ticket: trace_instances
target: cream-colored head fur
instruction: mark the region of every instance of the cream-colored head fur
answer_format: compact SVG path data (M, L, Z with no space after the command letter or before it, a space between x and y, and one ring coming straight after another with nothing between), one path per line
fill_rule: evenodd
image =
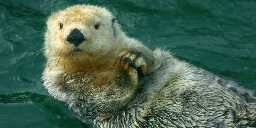
M53 14L49 18L47 24L47 31L45 37L45 53L48 59L52 59L60 57L65 57L65 60L75 60L79 59L79 61L87 61L85 63L95 63L96 60L103 57L106 58L106 55L110 55L112 51L118 49L115 44L117 37L116 33L123 34L120 29L118 23L117 24L113 15L105 8L89 5L75 5ZM86 38L86 40L81 43L77 48L72 44L67 41L67 37L70 33L75 28L81 31ZM79 49L79 52L76 52L77 49ZM66 58L70 56L72 58ZM101 62L105 62L102 59Z

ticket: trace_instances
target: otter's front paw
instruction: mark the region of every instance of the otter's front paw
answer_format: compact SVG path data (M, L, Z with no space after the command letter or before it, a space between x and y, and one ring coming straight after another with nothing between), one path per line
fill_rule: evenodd
M125 49L122 53L121 51L119 63L119 67L124 70L130 70L131 68L136 70L140 75L144 75L146 73L147 69L147 64L144 58L143 57L142 53L135 49Z

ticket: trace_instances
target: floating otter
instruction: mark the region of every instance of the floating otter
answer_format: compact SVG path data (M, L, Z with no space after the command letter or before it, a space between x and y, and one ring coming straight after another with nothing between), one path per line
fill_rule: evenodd
M114 16L105 8L89 5L75 5L55 13L50 16L47 23L47 31L45 35L45 55L47 59L47 63L43 75L44 85L48 90L49 94L56 98L68 104L82 122L89 123L91 127L106 128L117 128L150 127L154 128L181 127L219 127L223 128L232 127L256 127L256 111L255 98L252 92L239 88L234 82L222 79L217 76L202 69L193 66L177 59L168 52L158 49L152 51L137 40L129 37L122 31L120 26Z

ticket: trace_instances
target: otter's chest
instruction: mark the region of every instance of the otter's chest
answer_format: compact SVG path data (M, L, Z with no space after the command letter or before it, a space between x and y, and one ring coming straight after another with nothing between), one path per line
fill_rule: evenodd
M106 85L108 85L114 82L117 76L115 72L116 71L109 71L107 72L88 72L90 73L84 72L68 73L64 73L62 77L63 82L64 86L67 85L76 85L85 86L100 87Z
M64 73L62 76L62 78L60 84L63 88L70 89L91 89L89 90L95 89L99 90L97 89L103 88L101 89L107 88L121 86L124 84L129 84L127 79L128 78L124 76L126 75L119 72L120 71L112 70L112 71L96 72L84 72L68 73Z

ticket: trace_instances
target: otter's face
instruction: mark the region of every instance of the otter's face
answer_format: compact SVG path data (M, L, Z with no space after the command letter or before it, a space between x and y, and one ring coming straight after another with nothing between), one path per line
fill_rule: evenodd
M61 56L67 56L71 54L74 56L82 56L93 57L95 58L99 56L103 56L113 49L111 49L113 45L114 41L114 24L115 20L109 11L103 8L92 6L80 5L76 5L78 6L73 6L62 11L55 13L49 18L47 23L46 42L46 50L47 48L46 54Z

